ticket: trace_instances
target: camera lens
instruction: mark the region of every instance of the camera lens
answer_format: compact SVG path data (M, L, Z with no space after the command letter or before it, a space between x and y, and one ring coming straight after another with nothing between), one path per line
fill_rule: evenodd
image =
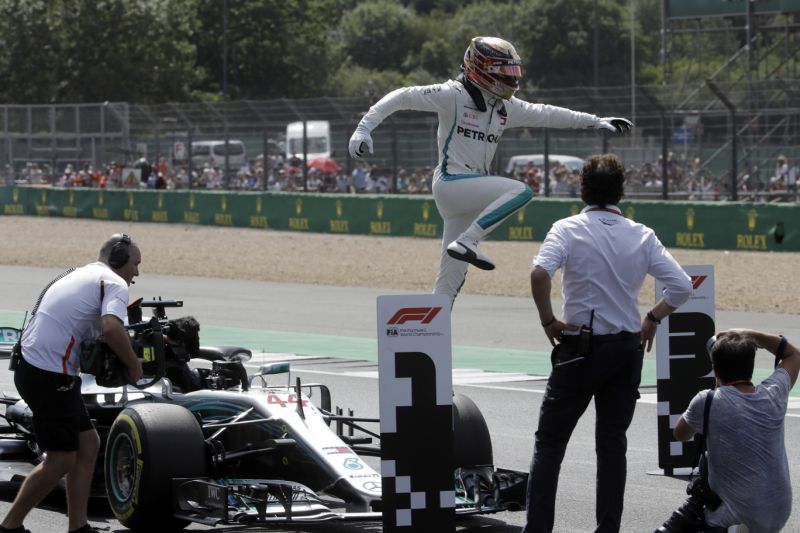
M699 497L691 496L666 520L662 526L656 529L654 533L677 533L693 531L700 531L697 526L704 526L705 522L703 513L704 505Z

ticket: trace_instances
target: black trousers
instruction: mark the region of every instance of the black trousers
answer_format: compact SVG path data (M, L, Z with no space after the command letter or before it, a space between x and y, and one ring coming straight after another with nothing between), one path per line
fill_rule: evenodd
M42 370L21 358L18 368L14 373L14 381L19 394L31 409L33 417L33 428L39 448L43 451L74 451L79 449L79 434L94 428L81 394L81 382L80 377Z
M620 528L626 479L627 430L632 420L640 384L643 355L638 332L613 336L595 337L590 355L583 357L576 355L577 342L568 338L554 348L551 357L553 367L541 407L527 494L527 524L523 533L551 532L554 526L555 504L559 473L569 439L577 423L594 396L596 415L595 437L597 458L596 505L596 532L618 532Z

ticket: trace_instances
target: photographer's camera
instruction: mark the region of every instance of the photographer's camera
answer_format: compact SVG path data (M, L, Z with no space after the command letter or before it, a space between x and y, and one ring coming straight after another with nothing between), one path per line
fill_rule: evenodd
M702 477L698 477L691 480L686 490L689 497L685 501L654 533L673 533L715 531L717 529L707 525L704 516L704 509L716 510L722 502L718 495L710 487L706 479Z

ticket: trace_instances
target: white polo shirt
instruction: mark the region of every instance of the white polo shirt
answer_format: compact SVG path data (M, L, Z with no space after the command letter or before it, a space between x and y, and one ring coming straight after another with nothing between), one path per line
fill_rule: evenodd
M79 374L78 350L82 341L96 337L101 334L101 316L112 315L124 321L126 317L129 294L126 282L107 265L101 262L95 262L77 269L53 284L46 292L36 313L22 334L22 351L25 361L42 370L73 375ZM101 303L101 279L104 286L104 297Z
M562 270L563 322L577 326L589 325L591 310L595 311L593 324L594 334L601 335L623 332L638 332L642 324L637 298L645 278L648 273L665 284L664 296L666 303L677 308L688 299L692 291L691 279L661 243L652 229L624 217L617 206L602 208L587 206L579 214L554 222L532 264L545 269L552 278L558 268Z

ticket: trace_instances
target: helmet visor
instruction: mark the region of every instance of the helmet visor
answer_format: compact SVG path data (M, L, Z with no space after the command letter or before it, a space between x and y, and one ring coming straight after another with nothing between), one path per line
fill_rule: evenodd
M519 78L515 76L506 76L498 75L493 77L494 79L506 86L514 90L519 89Z
M522 78L522 70L520 64L503 64L501 65L491 65L486 68L486 71L493 74L497 74L503 76L518 78Z

